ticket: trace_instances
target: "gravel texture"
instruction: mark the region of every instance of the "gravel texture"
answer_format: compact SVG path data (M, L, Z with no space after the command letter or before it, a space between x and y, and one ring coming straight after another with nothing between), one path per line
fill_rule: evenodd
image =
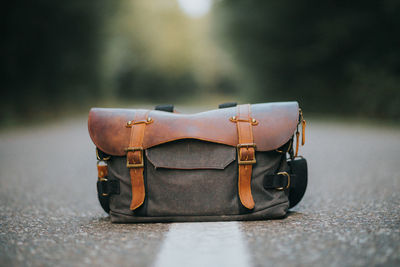
M309 187L303 200L285 219L269 221L243 222L238 223L240 246L245 247L248 265L259 266L315 265L342 266L370 266L377 265L400 266L400 128L332 122L313 121L308 124L306 146L300 150L309 162ZM39 127L30 127L0 132L0 266L73 266L96 265L150 266L154 264L171 227L179 230L179 224L112 224L97 202L95 189L96 175L96 163L93 145L89 138L85 119L75 119ZM233 227L230 222L214 223L195 223L194 231L212 226L215 232L212 236L203 236L210 245L225 239L231 234L224 227ZM186 224L182 224L186 240L191 231ZM190 249L196 253L196 245L191 244ZM201 240L202 236L197 232L195 237ZM221 252L226 248L220 246ZM226 257L230 254L220 253ZM158 261L157 266L164 265Z

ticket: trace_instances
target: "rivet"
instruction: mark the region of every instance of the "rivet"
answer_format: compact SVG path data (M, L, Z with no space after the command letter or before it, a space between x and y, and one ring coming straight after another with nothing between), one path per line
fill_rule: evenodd
M152 120L151 117L148 117L147 121L150 122Z
M256 119L253 118L252 121L254 123L258 122L256 120Z
M233 115L232 120L236 120L236 116L234 116Z

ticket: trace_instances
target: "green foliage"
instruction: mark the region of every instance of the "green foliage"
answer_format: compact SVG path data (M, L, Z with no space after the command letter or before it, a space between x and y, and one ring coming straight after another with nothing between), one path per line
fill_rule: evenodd
M162 102L166 100L175 100L189 95L197 91L197 83L190 72L184 73L176 77L164 73L151 70L144 70L132 68L118 74L116 96L121 99L146 100Z
M0 125L11 124L22 120L29 121L68 113L72 110L82 110L98 103L116 102L120 99L124 102L141 100L164 102L194 95L203 90L214 90L229 91L233 88L224 66L218 50L208 37L209 17L193 20L183 14L175 0L159 0L151 1L143 0L127 1L115 0L57 1L45 0L31 1L7 1L1 15L5 25L1 45L2 101L0 108Z
M222 0L216 3L215 24L219 26L217 33L226 36L225 45L230 46L233 52L256 89L251 100L255 101L276 100L299 100L306 111L325 112L400 119L400 2L395 0L377 1L319 1L315 0L293 1L286 0L278 1L255 1Z
M3 77L2 84L3 88L0 122L12 118L23 118L28 119L38 113L55 112L71 104L78 105L100 97L97 93L100 86L100 57L102 45L102 38L104 22L111 14L115 4L110 1L102 0L76 1L64 1L60 2L50 0L28 1L8 1L3 8L2 20L5 24L1 47L2 58L1 69Z

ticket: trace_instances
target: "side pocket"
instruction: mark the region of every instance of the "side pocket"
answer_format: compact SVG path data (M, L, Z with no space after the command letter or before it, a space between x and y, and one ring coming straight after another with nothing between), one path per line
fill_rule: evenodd
M265 181L269 175L273 175L279 172L284 171L289 172L289 168L286 161L286 156L282 154L278 153L274 151L268 151L266 152L260 152L256 153L257 163L253 166L252 183L252 192L256 205L253 211L254 212L267 209L271 207L285 203L287 206L284 213L280 215L282 216L285 214L288 206L288 190L277 190L275 186L275 188L265 188L264 185Z

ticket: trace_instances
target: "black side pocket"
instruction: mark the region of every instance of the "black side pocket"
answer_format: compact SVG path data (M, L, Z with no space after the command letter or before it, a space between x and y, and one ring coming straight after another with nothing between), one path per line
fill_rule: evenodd
M306 159L302 158L295 158L297 159L287 161L291 171L291 177L289 193L289 209L294 207L300 202L304 195L307 187L308 177L307 167L307 163Z

